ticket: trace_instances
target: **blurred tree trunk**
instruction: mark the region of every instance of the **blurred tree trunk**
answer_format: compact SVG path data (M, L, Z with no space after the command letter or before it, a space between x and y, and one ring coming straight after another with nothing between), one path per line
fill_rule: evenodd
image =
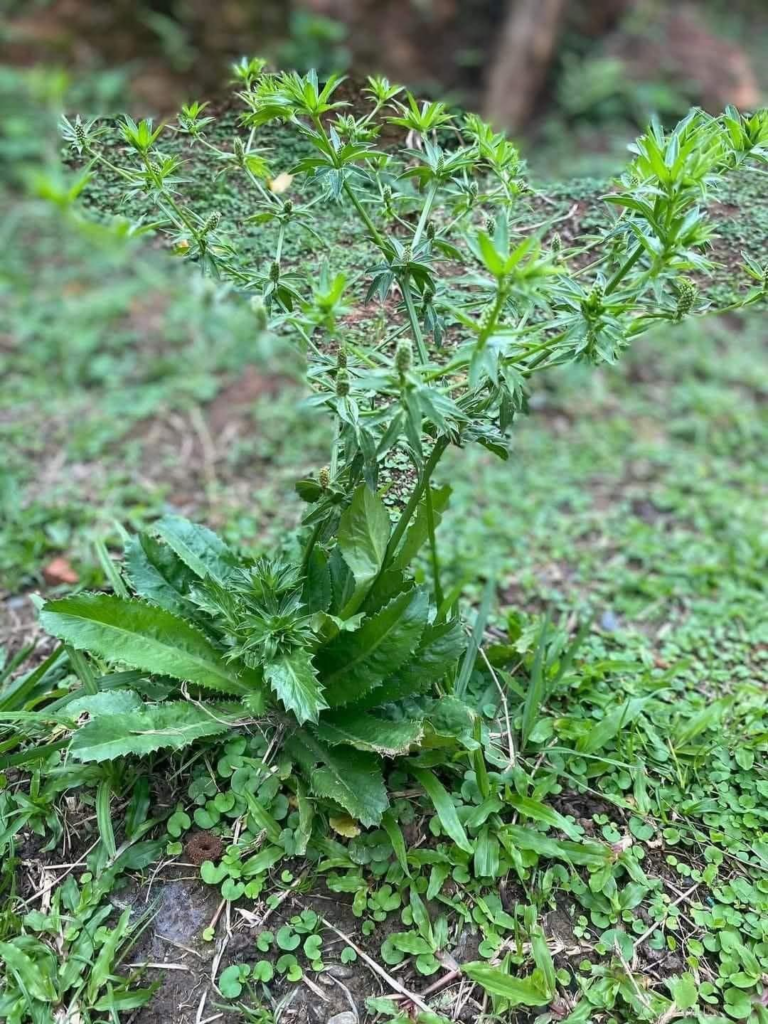
M567 0L513 0L510 5L489 74L484 111L485 116L496 128L513 132L518 130L529 118L550 66L567 8Z

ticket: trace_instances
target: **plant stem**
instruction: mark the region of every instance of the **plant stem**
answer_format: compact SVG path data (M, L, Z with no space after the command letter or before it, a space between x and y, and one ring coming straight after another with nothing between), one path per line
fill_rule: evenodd
M93 162L99 162L101 163L115 173L129 181L133 181L132 175L109 160L101 153L93 153Z
M431 484L428 483L425 489L425 498L426 514L434 583L435 600L438 607L442 605L444 598L442 587L440 581L440 567L436 540L434 511Z
M280 221L278 232L277 244L276 245L275 261L280 264L285 232L285 225L283 221Z
M506 300L508 292L502 281L499 281L496 299L487 323L479 333L477 347L483 348L492 334L496 327L500 313Z
M418 317L418 312L415 307L408 277L404 274L399 281L404 299L409 320L416 344L420 362L426 364L429 358Z
M360 218L366 227L373 240L380 249L384 249L384 239L373 223L369 215L347 181L344 181L344 190L352 202Z
M430 186L413 239L412 244L413 248L416 248L426 225L439 187L439 182L433 181Z
M440 459L448 446L449 442L448 437L439 437L425 465L420 478L409 499L398 521L388 544L382 567L382 572L393 559L402 538L435 469Z
M340 420L337 414L334 418L334 428L330 460L329 470L331 481L335 480L338 470L338 444L340 429Z
M622 266L618 270L610 280L606 286L604 295L609 295L615 290L624 278L641 257L643 252L643 246L638 244Z

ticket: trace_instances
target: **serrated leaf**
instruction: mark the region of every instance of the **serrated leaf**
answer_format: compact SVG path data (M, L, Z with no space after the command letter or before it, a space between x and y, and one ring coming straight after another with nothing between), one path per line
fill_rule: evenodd
M561 830L571 839L578 841L580 837L580 833L576 826L561 814L541 802L525 796L511 795L506 801L522 815L536 821Z
M410 657L417 645L426 625L428 610L428 599L425 591L409 591L397 597L376 614L367 619L359 629L351 633L345 631L319 651L317 662L326 690L325 696L330 707L347 704L360 698L364 693L377 685L387 676L397 671Z
M134 599L124 599L111 595L83 593L45 604L40 616L41 625L52 635L64 640L77 649L88 650L111 662L122 662L134 668L184 681L232 695L243 695L259 687L260 681L255 671L244 670L240 675L233 666L228 664L201 632L167 610L151 606Z
M142 756L164 748L180 749L201 738L228 732L241 717L241 709L237 704L211 705L209 712L184 700L157 705L146 705L145 710L96 718L74 733L70 746L71 754L80 761L105 761L130 754Z
M492 966L482 961L463 964L460 971L490 994L504 999L512 1006L521 1006L535 1007L545 1005L551 1001L551 995L547 992L540 973L523 978L512 976L503 967Z
M461 850L471 854L474 848L468 839L450 795L443 785L431 771L410 767L411 772L428 795L435 809L442 828L446 833Z
M293 712L300 724L310 721L316 722L320 711L328 707L322 695L323 689L318 681L317 674L308 650L298 649L264 665L264 675L274 692L288 710Z
M357 749L390 756L406 753L412 745L419 742L423 733L423 725L421 721L391 721L360 712L333 712L322 717L316 729L317 736L323 742L332 745L349 744Z
M339 804L353 817L366 826L377 825L388 806L388 799L383 777L381 760L375 755L345 747L326 748L302 730L294 734L286 745L288 751L303 767L312 791L315 795L332 800Z
M134 690L108 690L78 698L66 704L65 715L75 721L83 712L88 713L91 717L115 715L140 709L142 705L141 697Z
M384 680L382 684L353 705L355 710L363 710L377 707L426 691L432 683L442 678L456 666L466 647L467 641L458 618L451 621L427 625L411 658L398 672Z
M310 782L312 790L316 795L334 800L366 826L373 826L379 823L382 815L389 805L379 760L373 755L346 748L335 748L334 752L322 767L315 771Z
M194 523L180 516L165 516L153 525L154 530L195 574L202 579L210 576L222 583L230 574L232 569L238 562L236 555L215 533L204 526Z
M337 613L347 606L351 599L355 589L355 579L337 546L332 551L328 561L328 566L331 579L332 595L332 610Z
M126 548L125 554L127 574L136 593L151 603L177 614L189 615L191 606L186 596L196 579L195 575L167 544L162 544L147 533L141 533L131 539Z
M362 608L365 615L372 615L381 610L393 599L403 593L414 589L413 581L407 577L402 570L386 569L379 576L366 595Z
M337 539L338 547L355 580L355 594L362 593L378 574L383 563L391 528L389 514L383 502L367 485L363 484L355 491L350 505L341 516Z

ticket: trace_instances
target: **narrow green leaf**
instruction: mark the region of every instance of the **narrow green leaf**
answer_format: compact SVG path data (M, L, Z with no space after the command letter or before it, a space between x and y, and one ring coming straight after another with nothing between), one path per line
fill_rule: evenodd
M152 998L162 983L158 981L147 987L142 989L133 988L129 989L114 989L110 987L108 993L97 1000L93 1005L93 1009L99 1011L106 1011L113 1015L118 1013L137 1009L146 1005Z
M560 813L537 800L524 796L513 795L508 798L507 802L522 815L536 821L561 830L571 839L578 840L580 837L580 833L576 826Z
M543 621L537 644L531 674L524 704L521 734L521 750L524 750L535 724L542 705L545 699L545 658L547 637L550 619L548 611Z
M331 745L348 744L358 749L389 756L394 756L406 753L412 745L418 743L423 734L423 722L409 720L393 721L379 718L363 712L352 711L340 712L336 711L322 717L316 730L319 739Z
M127 906L121 915L115 927L108 931L90 972L86 992L89 1005L95 1002L99 992L111 978L114 970L117 951L130 929L131 908Z
M505 847L515 850L528 850L550 859L563 859L573 864L597 868L603 867L611 861L612 855L610 847L596 842L579 842L554 840L531 829L513 825L506 825L499 831L499 837Z
M414 885L410 885L409 902L414 922L418 929L420 936L430 945L430 951L434 951L436 947L431 918L424 903Z
M299 813L299 826L296 832L297 841L296 846L296 856L304 856L312 836L314 816L314 802L310 799L308 789L305 783L301 778L297 778L297 786L296 795Z
M394 947L402 952L411 955L428 954L432 952L432 948L424 938L412 932L402 932L391 935L391 942Z
M474 865L475 875L479 878L495 878L499 870L499 859L500 845L498 839L488 826L484 826L477 837L474 854Z
M512 1007L519 1006L537 1007L547 1004L551 998L535 975L523 978L511 976L503 967L490 965L482 960L463 964L460 971L490 994L505 999Z
M278 822L247 789L242 792L248 806L249 814L258 832L264 831L271 843L276 843L280 840L281 828Z
M316 722L320 711L329 707L323 697L323 688L320 684L309 651L302 649L298 649L264 665L264 674L265 678L286 709L293 712L300 724L310 721Z
M429 520L425 497L419 503L413 520L406 533L400 548L392 562L392 568L402 570L408 568L416 555L428 538L429 534ZM452 488L448 485L438 488L431 488L432 506L435 530L440 523L442 512L447 508Z
M0 759L0 770L4 770L11 767L16 767L47 759L53 753L66 747L69 743L68 738L52 743L38 746L12 754L4 754Z
M435 809L442 828L458 847L469 854L473 853L473 846L469 841L459 818L455 807L450 795L439 780L431 771L410 767L409 769L428 795Z
M98 829L102 843L109 859L112 860L116 855L116 847L111 815L111 806L112 788L109 779L102 779L97 788L95 809Z
M64 645L59 645L52 652L37 668L25 675L11 682L0 691L0 712L8 712L21 710L29 698L33 698L38 684L42 681L49 670L60 658L64 654L66 649Z
M484 632L495 590L495 578L491 577L487 582L476 618L469 644L461 666L460 672L455 684L454 691L458 698L463 699L474 667L476 657L482 642Z
M98 691L98 687L96 683L94 675L88 662L81 652L68 646L67 651L68 659L73 670L82 684L83 691L87 694L95 695Z
M146 831L147 819L151 804L148 775L141 775L134 784L130 800L126 808L124 822L126 836L131 839L138 839Z
M555 967L545 934L540 925L536 924L531 930L530 937L533 959L543 978L545 988L549 999L555 995L557 984Z
M249 878L263 873L267 871L277 863L285 856L285 852L283 848L278 846L269 846L247 860L243 863L242 872L243 878Z
M103 539L97 539L94 544L96 554L106 578L108 582L117 596L125 598L129 597L129 592L115 563L110 556Z
M10 973L14 975L20 986L32 999L44 1002L53 1002L58 998L51 977L33 959L11 942L0 942L0 960L5 963Z
M207 639L195 628L166 610L149 606L138 600L127 600L111 595L82 593L78 595L46 603L40 616L41 625L50 633L62 639L77 649L86 649L112 662L122 662L132 667L182 680L227 694L245 694L261 686L256 672L245 670L240 677L235 668L226 662Z
M407 859L407 854L404 837L401 829L391 810L387 810L382 817L381 824L387 835L392 845L396 858L406 877L411 877Z
M616 736L621 729L631 724L642 712L651 697L630 698L600 721L592 724L589 732L577 741L577 750L582 753L592 754L601 749Z

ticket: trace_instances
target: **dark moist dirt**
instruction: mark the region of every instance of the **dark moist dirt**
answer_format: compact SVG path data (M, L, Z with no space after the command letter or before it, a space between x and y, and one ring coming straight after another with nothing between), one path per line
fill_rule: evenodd
M309 908L349 937L377 960L379 946L388 933L401 927L396 914L378 928L372 941L359 937L359 920L354 917L350 906L322 887L310 896L288 896L270 916L264 903L242 903L244 910L266 920L264 926L248 924L233 905L219 917L215 942L205 942L201 935L216 914L221 899L216 889L185 878L148 886L134 883L111 897L117 909L132 906L137 918L145 912L148 904L155 907L155 916L127 958L129 964L165 964L169 967L147 967L142 983L160 981L160 986L150 1004L137 1012L130 1024L195 1024L202 998L206 996L200 1020L221 1012L220 1024L232 1024L243 1019L213 988L212 975L215 964L217 979L229 964L277 960L283 951L274 948L265 954L258 951L255 942L262 929L274 932L291 917ZM290 984L277 975L268 987L275 1002L286 1001L283 1020L323 1024L339 1013L349 1012L364 1020L366 998L390 994L378 977L361 959L352 964L342 964L340 957L346 943L329 928L323 928L323 959L327 969L321 974L313 973L302 955L298 959L306 969L305 980ZM260 984L256 984L250 998L245 988L239 1000L249 1003L264 999ZM417 978L413 988L424 987L424 981ZM398 975L407 987L411 981Z

